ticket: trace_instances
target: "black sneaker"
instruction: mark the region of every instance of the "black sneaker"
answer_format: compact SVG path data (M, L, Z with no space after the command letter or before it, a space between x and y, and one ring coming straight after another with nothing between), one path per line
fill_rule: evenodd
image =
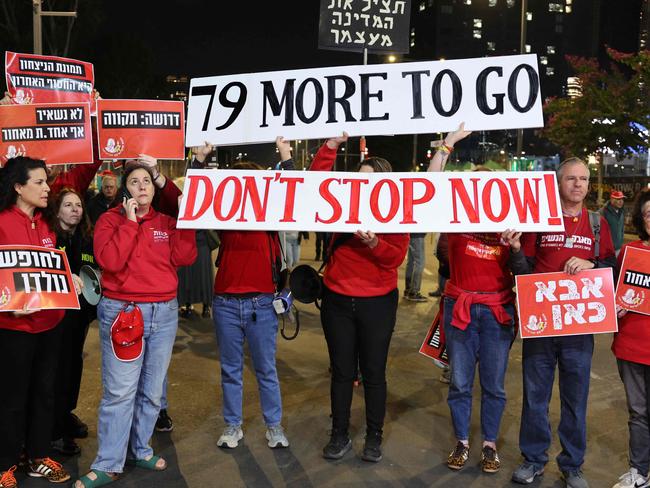
M69 456L73 456L81 453L81 449L79 445L73 439L67 438L61 438L51 442L52 449L64 455Z
M323 449L323 458L328 459L337 460L342 458L352 447L352 443L347 432L339 432L333 430L329 442Z
M168 414L166 409L161 409L157 420L155 426L155 430L159 432L169 432L173 430L173 423L171 418Z
M88 437L88 425L82 421L79 417L72 413L70 413L68 418L67 433L69 438L83 439Z
M405 297L406 299L407 300L417 302L427 302L428 300L426 297L419 292L413 292L411 293Z
M379 462L382 458L382 452L381 448L382 438L382 434L376 431L372 431L367 433L362 454L362 460L370 462Z

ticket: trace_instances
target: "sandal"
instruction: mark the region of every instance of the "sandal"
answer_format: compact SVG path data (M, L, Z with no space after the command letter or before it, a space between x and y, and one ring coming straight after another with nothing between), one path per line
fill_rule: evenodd
M79 485L76 483L81 482L84 488L95 488L106 485L113 482L117 480L117 476L112 476L106 472L93 469L88 473L77 480L72 486L75 488ZM92 473L97 477L93 481L88 475Z
M128 460L127 463L134 466L154 471L164 471L167 467L167 462L163 458L159 456L153 455L151 458L147 459ZM161 459L164 463L163 467L156 466Z

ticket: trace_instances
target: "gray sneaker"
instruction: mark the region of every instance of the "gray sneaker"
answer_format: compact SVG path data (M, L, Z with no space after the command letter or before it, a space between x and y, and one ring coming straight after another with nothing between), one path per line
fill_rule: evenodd
M528 484L532 483L537 476L541 476L544 471L544 467L536 465L526 462L524 462L513 472L512 477L512 481L516 483L523 484Z
M282 425L277 425L279 426L268 427L266 433L266 438L268 441L268 446L271 448L276 448L280 447L285 448L289 446L289 442L285 434Z
M573 471L561 471L566 484L566 488L589 488L589 484L584 477L582 472L578 470Z
M243 432L241 426L237 425L227 425L224 430L222 434L217 442L217 447L225 447L233 449L237 447L239 442L243 437Z

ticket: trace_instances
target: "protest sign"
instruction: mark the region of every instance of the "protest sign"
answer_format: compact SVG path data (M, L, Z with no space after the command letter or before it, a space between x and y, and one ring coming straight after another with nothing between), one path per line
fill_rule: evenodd
M449 360L446 348L446 343L444 331L442 308L440 308L430 327L420 348L419 353L432 359L438 364L444 366L449 364Z
M430 133L454 130L464 121L468 130L490 130L535 127L544 126L536 55L523 55L457 60L351 66L195 78L191 80L186 138L188 146L200 146L206 141L221 145L268 142L280 135L288 139L312 139L336 136L345 131L352 135L376 135Z
M93 147L89 107L89 103L64 104L0 105L0 165L4 165L8 159L19 156L26 156L36 159L42 159L48 164L93 163Z
M366 49L372 53L390 52L395 53L409 53L409 25L411 4L411 0L352 0L321 0L319 24L319 49L328 49L360 52Z
M92 95L94 84L94 77L93 64L61 57L5 52L5 67L7 88L13 102L17 104L71 102L82 103L86 102L90 104L91 114L95 115L95 103Z
M645 250L628 246L626 246L618 281L616 292L616 304L624 309L643 314L650 315L650 296L645 296L650 294L650 250Z
M515 276L520 329L521 338L550 337L614 332L618 330L614 298L614 288L611 268L584 270L573 276L562 272L521 275Z
M512 227L521 231L559 231L563 229L555 174L551 172L403 173L355 173L308 171L187 170L178 222L178 228L204 228L250 230L294 230L336 232L353 232L360 229L386 233L413 232L500 232Z
M80 307L77 294L72 279L69 266L65 252L55 249L33 246L0 246L0 311L5 312L23 310L27 304L27 309L79 309Z
M97 123L99 154L101 159L125 159L138 158L139 154L145 154L161 159L185 159L184 132L184 103L179 101L137 100L98 100L98 119Z

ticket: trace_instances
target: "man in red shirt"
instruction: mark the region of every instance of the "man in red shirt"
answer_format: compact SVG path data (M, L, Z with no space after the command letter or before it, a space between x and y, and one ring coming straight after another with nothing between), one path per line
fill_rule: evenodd
M586 449L586 416L591 364L594 342L592 335L569 336L526 339L523 343L523 372L524 394L520 432L520 449L524 458L523 464L514 471L512 481L523 484L531 484L535 477L541 475L548 460L547 452L551 442L551 431L548 415L556 367L559 366L559 386L561 401L561 417L558 430L562 451L556 458L568 488L589 488L581 470ZM599 217L599 232L590 222L590 215L584 203L589 183L589 169L585 162L577 158L570 158L561 163L557 171L560 198L564 219L565 232L529 233L522 237L520 233L508 230L503 235L503 241L511 246L510 266L514 274L539 273L562 271L569 274L576 274L588 269L615 266L615 255L609 227L605 218Z

